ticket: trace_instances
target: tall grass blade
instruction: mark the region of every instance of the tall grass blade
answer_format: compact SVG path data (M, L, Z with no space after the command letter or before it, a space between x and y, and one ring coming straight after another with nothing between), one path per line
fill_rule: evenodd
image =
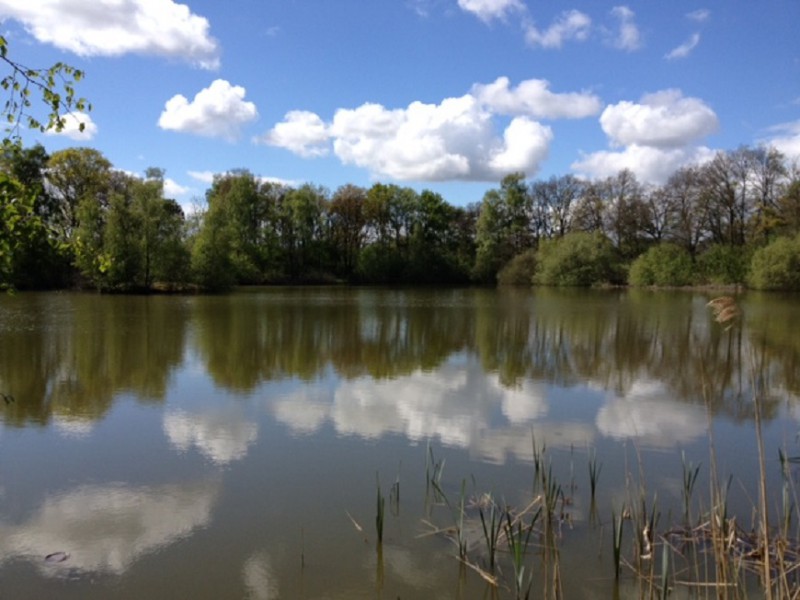
M495 570L499 536L503 522L502 515L498 515L499 509L493 498L489 495L488 502L488 508L489 512L488 519L485 513L483 504L479 505L479 514L487 550L490 573L494 574Z
M376 472L376 486L377 490L376 497L376 530L378 546L382 545L384 529L385 507L385 498L382 493L380 483L379 476Z
M684 524L688 527L692 525L691 518L691 502L695 485L699 474L700 466L695 466L690 462L687 464L684 451L681 454L682 459L683 477L683 487L682 492L684 503Z
M590 490L592 503L594 503L599 476L603 466L601 462L599 463L596 455L596 451L593 448L590 452L588 466L590 482Z
M613 554L613 560L615 576L615 580L619 580L621 565L621 555L623 532L623 526L624 520L622 514L624 511L624 506L619 517L612 508L612 532Z

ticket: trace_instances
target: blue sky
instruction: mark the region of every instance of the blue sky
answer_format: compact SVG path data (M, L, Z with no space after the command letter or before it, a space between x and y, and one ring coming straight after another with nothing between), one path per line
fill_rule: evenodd
M68 130L60 135L25 134L25 143L40 141L51 151L84 144L102 151L117 168L140 174L150 165L166 169L168 193L186 205L203 196L213 174L243 167L262 177L298 184L309 181L332 190L346 183L366 186L379 181L438 191L452 204L476 202L508 172L523 171L530 180L569 173L592 178L608 176L627 166L644 182L660 183L679 165L707 160L715 151L770 142L789 156L800 157L800 6L798 0L632 1L622 3L504 0L61 0L0 0L1 25L14 59L36 68L62 60L87 72L78 90L94 104L83 134Z

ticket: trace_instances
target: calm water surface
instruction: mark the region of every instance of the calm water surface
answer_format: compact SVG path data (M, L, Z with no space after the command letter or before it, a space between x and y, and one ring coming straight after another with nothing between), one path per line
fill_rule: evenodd
M252 289L220 297L114 297L72 293L21 294L0 297L0 504L0 596L10 598L486 598L493 593L475 572L461 569L452 540L430 529L454 524L449 508L432 504L426 490L426 461L442 461L441 489L456 503L463 481L468 504L486 494L523 508L533 498L533 444L546 447L545 457L569 499L560 528L561 568L566 598L606 598L614 593L609 525L611 514L629 499L632 482L657 496L663 528L681 514L682 457L701 467L698 489L708 491L709 438L712 433L721 475L733 477L730 505L747 522L757 495L752 381L764 387L770 502L777 508L781 488L778 449L796 456L800 387L800 304L795 297L749 294L738 297L743 317L728 329L714 322L704 294L603 291L310 289ZM385 497L399 480L400 503L387 503L382 551L375 550L376 478ZM481 532L473 510L465 527L474 562L481 562ZM588 460L593 453L602 464L594 513L590 508ZM541 568L532 550L530 568ZM498 597L513 597L501 586Z

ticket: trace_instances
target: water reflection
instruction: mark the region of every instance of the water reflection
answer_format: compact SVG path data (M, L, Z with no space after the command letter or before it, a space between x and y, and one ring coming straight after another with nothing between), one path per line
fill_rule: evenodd
M688 405L674 400L663 382L652 380L635 380L624 396L611 397L598 412L596 420L597 428L601 434L618 439L639 439L651 446L662 446L667 447L692 441L705 435L708 427L705 409L698 405Z
M133 392L143 401L160 401L163 397L170 374L182 362L186 322L185 303L175 298L104 297L79 294L32 294L0 298L0 390L13 395L16 401L3 407L2 418L8 424L19 426L29 423L48 424L54 417L63 423L85 429L86 423L101 418L107 413L117 394L123 391Z
M242 574L248 599L257 600L273 600L280 597L280 590L270 556L267 552L262 551L255 553L247 559L242 570Z
M163 428L171 444L180 452L185 452L194 445L201 453L216 464L223 465L242 458L246 455L248 446L256 440L258 432L258 426L246 417L240 409L233 404L224 407L212 408L205 412L190 413L183 410L177 410L165 413L163 420Z
M468 444L478 430L496 420L496 406L506 423L522 425L547 415L546 387L571 388L587 385L610 392L617 409L646 411L644 400L663 408L667 401L694 406L710 401L713 412L741 420L752 419L748 385L753 357L758 354L771 388L800 396L800 307L789 297L749 294L741 298L745 316L741 325L728 331L713 322L706 306L707 297L691 293L453 290L448 291L358 290L333 288L263 290L209 298L128 298L73 294L34 294L0 298L0 391L13 395L17 402L0 407L0 417L8 426L55 423L68 435L85 435L123 390L144 402L162 402L173 375L188 367L187 355L199 363L217 386L242 395L254 394L264 383L297 379L312 386L282 398L272 406L275 416L298 433L310 433L331 421L339 432L371 437L401 431L413 439L429 435L460 445ZM164 424L170 438L181 450L193 445L214 461L234 461L256 435L250 426L232 424L233 415L204 416L188 409L186 413L170 413ZM767 419L775 415L784 395L771 396L764 407ZM329 388L314 382L336 379ZM618 429L611 406L605 411ZM214 450L221 440L232 448Z
M434 372L418 371L402 378L378 380L364 377L351 380L324 381L310 385L299 385L296 390L276 397L268 405L273 417L299 435L313 434L329 423L338 434L374 440L389 434L399 434L414 442L435 440L444 445L467 449L475 455L494 462L503 462L508 454L529 458L531 449L531 429L538 430L537 438L553 447L584 446L594 438L595 430L589 423L544 421L548 412L547 389L543 384L527 380L513 386L504 386L497 374L485 375L480 364L455 358Z
M201 483L138 487L123 485L94 485L84 486L46 499L27 521L18 525L0 525L0 562L19 556L31 557L46 574L55 574L59 571L44 563L43 558L52 552L66 552L70 558L59 565L71 571L122 574L141 556L172 543L209 524L212 509L219 492L219 483Z

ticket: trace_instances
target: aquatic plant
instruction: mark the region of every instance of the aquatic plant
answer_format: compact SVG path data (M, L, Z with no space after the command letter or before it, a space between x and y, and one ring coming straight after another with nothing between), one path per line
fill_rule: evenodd
M507 511L501 511L490 494L479 505L479 514L485 541L487 551L489 566L489 570L492 575L495 571L499 539L502 528L504 515ZM485 513L488 509L488 515Z
M592 449L589 454L588 468L589 472L591 500L593 504L596 496L596 491L600 473L602 470L602 462L598 462L595 449Z
M380 483L379 476L376 472L376 487L377 491L376 496L376 516L375 520L378 545L381 545L383 540L385 509L385 498L382 493Z
M684 512L683 516L685 525L691 525L691 501L693 494L695 485L699 474L700 466L695 466L690 461L687 465L685 454L683 451L681 455L683 472L682 470L682 495L684 503Z

